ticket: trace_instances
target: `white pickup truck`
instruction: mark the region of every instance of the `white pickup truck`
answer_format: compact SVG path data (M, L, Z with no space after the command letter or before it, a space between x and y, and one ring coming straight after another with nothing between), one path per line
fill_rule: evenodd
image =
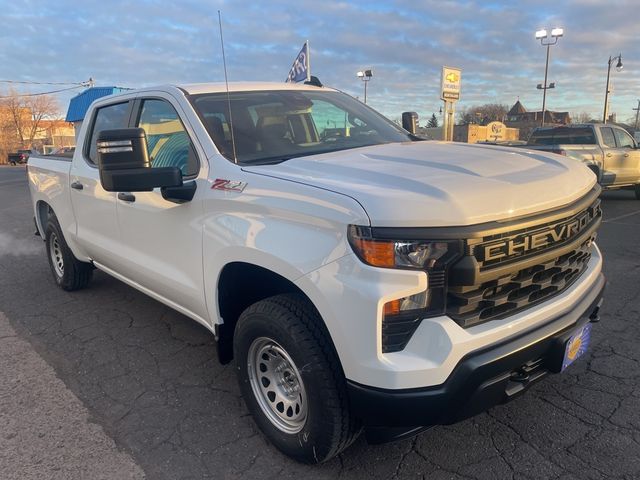
M593 240L601 220L600 189L588 167L558 156L521 149L421 141L345 93L317 86L261 83L229 85L205 84L149 88L97 100L88 110L73 159L31 156L27 167L37 228L44 240L54 280L66 291L86 287L96 267L204 325L217 337L220 362L235 361L242 394L259 427L280 450L303 462L322 462L340 453L364 430L370 443L407 437L431 426L455 422L513 398L547 374L561 371L586 350L604 290L601 254Z

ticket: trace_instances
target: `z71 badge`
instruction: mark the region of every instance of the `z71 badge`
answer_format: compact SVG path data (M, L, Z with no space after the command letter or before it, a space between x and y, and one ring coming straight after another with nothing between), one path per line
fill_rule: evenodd
M216 179L213 183L211 189L214 189L226 191L231 191L242 192L247 184L246 182L229 180L225 179Z

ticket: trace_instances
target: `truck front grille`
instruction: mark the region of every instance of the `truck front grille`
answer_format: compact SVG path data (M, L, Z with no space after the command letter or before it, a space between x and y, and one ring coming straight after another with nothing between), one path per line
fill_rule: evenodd
M591 244L594 237L591 237L577 248L554 259L519 270L498 278L473 286L450 286L448 290L447 314L463 327L469 327L486 321L505 317L543 301L567 289L580 275L586 268L591 255Z

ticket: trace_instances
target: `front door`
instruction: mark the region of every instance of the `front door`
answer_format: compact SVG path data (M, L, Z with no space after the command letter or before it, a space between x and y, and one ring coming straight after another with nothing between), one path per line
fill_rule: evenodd
M620 156L621 174L621 179L625 183L629 183L636 184L640 182L640 150L636 149L636 144L633 138L625 130L615 127L613 129L615 134L618 152Z
M199 198L206 185L206 177L199 179L200 163L197 152L183 121L168 97L142 98L133 117L133 125L145 129L149 155L153 167L177 166L182 170L184 182L193 181L198 184L195 196L192 201L180 204L165 200L159 188L149 192L134 192L126 199L117 199L117 216L121 237L120 253L123 261L118 271L137 283L203 319L208 318L204 296L202 254L202 222L203 206Z

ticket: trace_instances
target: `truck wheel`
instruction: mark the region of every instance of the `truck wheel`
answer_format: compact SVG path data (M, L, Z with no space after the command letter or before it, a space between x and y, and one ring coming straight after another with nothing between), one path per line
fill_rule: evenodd
M73 291L86 287L92 278L93 268L91 264L77 260L65 242L62 232L56 217L52 214L47 223L45 239L47 255L52 273L56 284L64 290L69 291Z
M361 428L349 408L345 379L338 359L321 318L313 306L299 294L282 294L260 301L246 309L239 318L234 335L234 355L240 387L247 406L261 430L279 450L296 460L307 463L320 463L333 457L349 446L359 435Z

